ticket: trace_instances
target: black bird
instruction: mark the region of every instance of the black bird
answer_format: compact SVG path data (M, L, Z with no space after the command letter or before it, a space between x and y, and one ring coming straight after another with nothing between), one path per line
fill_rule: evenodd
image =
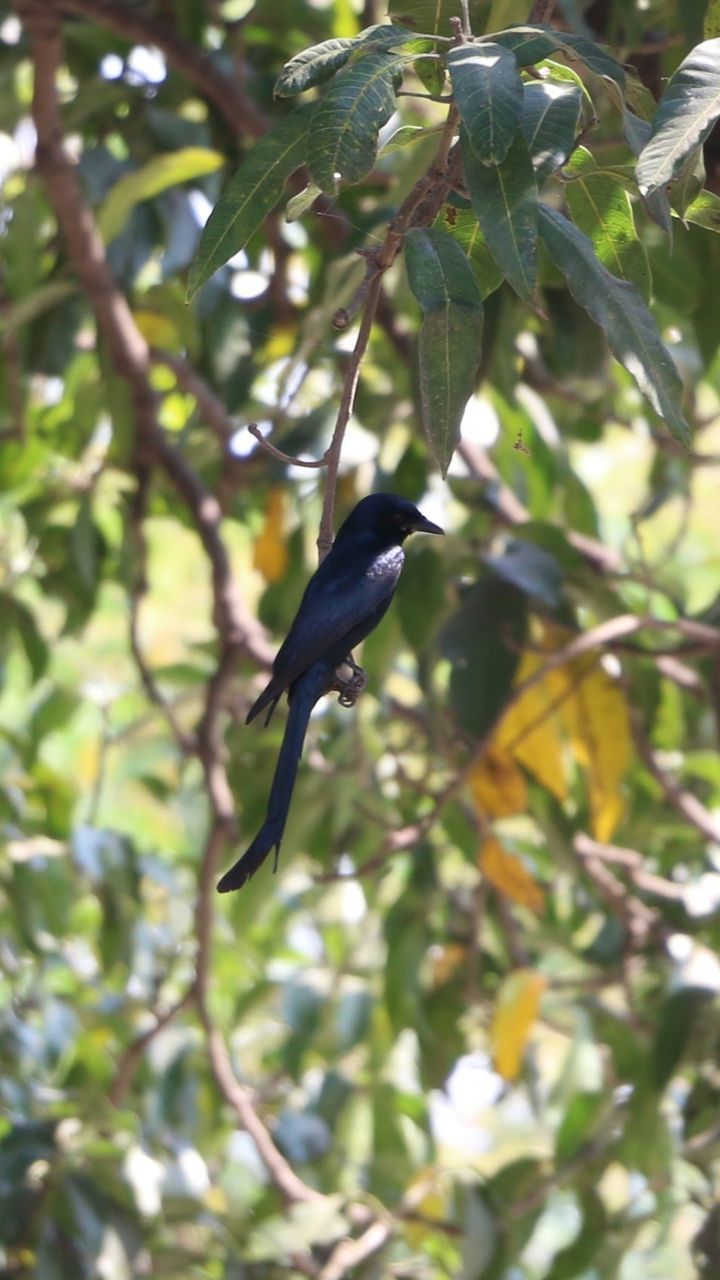
M256 872L274 847L275 868L307 727L314 704L333 686L337 669L347 661L352 649L374 629L392 600L405 558L401 545L411 532L444 533L440 527L426 519L409 500L390 494L377 494L361 499L339 529L332 548L308 584L287 637L274 660L272 678L249 711L246 724L268 707L267 724L283 692L288 691L289 714L271 788L265 822L244 855L227 871L218 884L219 893L239 889Z

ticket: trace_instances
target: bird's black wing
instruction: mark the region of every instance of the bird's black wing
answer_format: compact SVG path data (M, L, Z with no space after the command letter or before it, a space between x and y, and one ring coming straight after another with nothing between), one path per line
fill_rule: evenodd
M329 556L309 583L290 631L274 661L272 679L248 713L247 723L271 703L275 703L286 689L315 662L326 657L338 662L376 626L392 599L404 559L401 547L395 547L381 556L358 562L349 557L339 573Z

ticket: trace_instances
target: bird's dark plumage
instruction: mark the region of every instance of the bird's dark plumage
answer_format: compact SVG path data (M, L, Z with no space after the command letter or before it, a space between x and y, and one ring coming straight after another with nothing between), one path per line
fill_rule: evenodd
M404 561L402 542L414 531L442 534L443 530L425 518L410 501L391 494L373 494L359 502L342 525L328 554L308 584L292 626L275 659L271 679L246 716L248 723L267 708L266 724L285 690L289 701L288 720L272 784L265 822L245 854L219 881L218 890L223 893L240 888L262 864L274 847L277 859L308 722L315 703L330 688L335 674L355 646L373 630L390 605Z

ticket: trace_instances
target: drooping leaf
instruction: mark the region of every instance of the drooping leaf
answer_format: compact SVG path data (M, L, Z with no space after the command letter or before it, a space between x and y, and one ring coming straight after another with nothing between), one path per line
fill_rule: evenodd
M523 110L523 85L514 57L508 50L492 43L483 43L476 45L462 45L449 51L447 58L455 102L464 126L468 143L475 157L483 164L496 164L504 160L519 126Z
M568 182L565 189L565 197L575 225L592 241L597 257L613 275L636 284L647 301L651 294L651 277L646 251L636 232L631 201L625 189L611 177L597 172L594 158L585 147L578 147L568 162L566 172L573 180Z
M544 893L520 859L508 851L497 838L491 837L484 841L478 859L479 868L492 885L507 897L537 913L542 912L544 905Z
M473 767L467 779L474 803L481 817L505 817L524 812L528 802L527 786L522 772L509 753L496 746L490 746Z
M480 163L470 148L463 130L461 134L464 170L473 210L481 226L486 243L506 279L524 300L531 300L537 287L537 251L538 211L536 178L525 140L521 133L516 134L502 165L489 167Z
M396 47L413 37L413 32L405 30L401 27L384 24L377 24L365 30L355 37L330 39L308 48L293 57L283 68L274 87L274 97L290 97L326 82L345 65L355 52Z
M596 256L591 241L559 212L542 205L540 209L540 233L552 260L567 279L570 292L604 331L613 354L630 372L653 408L666 422L673 435L683 443L689 441L689 428L682 412L682 383L671 357L659 336L653 317L635 286L610 274Z
M669 199L672 208L682 219L687 208L703 189L706 176L703 148L699 146L688 154L669 190Z
M554 609L561 603L562 585L562 573L556 558L547 550L521 538L511 538L502 553L484 556L485 561L499 577L513 584L530 597L536 599L550 609Z
M271 132L256 143L224 191L206 224L188 278L188 298L192 297L214 272L244 247L278 201L287 179L305 160L309 127L315 110L315 104L305 104L292 112Z
M606 842L611 839L623 815L625 806L622 785L633 754L628 705L623 690L599 663L596 656L591 653L549 673L548 682L561 721L569 733L575 759L586 773L592 829L596 839ZM569 637L569 633L558 628L548 629L548 637L556 636L556 647L561 647Z
M541 996L547 984L546 979L537 972L527 968L516 970L503 980L498 992L490 1036L496 1068L503 1078L509 1081L517 1079L521 1068L523 1055L533 1026L537 1018Z
M285 491L280 488L270 488L267 497L263 529L255 542L253 550L253 565L260 572L267 583L277 583L284 578L288 564L288 550L283 531L285 511Z
M671 210L667 192L660 189L647 194L640 192L643 205L648 215L666 234L672 241L672 223ZM635 156L639 156L650 137L651 129L650 123L626 107L623 113L623 132L628 143Z
M497 719L509 695L525 636L527 613L526 597L517 588L494 575L489 574L476 583L466 594L458 610L442 630L440 640L442 653L451 663L450 699L461 727L481 739Z
M413 229L406 237L405 255L409 284L425 314L418 341L421 402L424 427L441 472L445 475L458 441L460 422L467 402L474 389L475 377L479 361L483 318L482 297L473 273L459 245L439 228Z
M703 1012L707 1009L714 992L707 988L698 985L681 987L672 993L665 1002L656 1026L650 1061L652 1083L658 1091L663 1090L677 1069Z
M526 768L545 787L562 802L567 796L568 788L564 757L564 748L558 709L555 704L557 692L547 678L533 684L510 706L501 719L493 740L499 749L510 754ZM515 685L520 686L541 668L545 659L543 654L528 651L523 656L515 678Z
M557 84L550 81L534 81L526 84L521 125L539 185L560 167L566 160L573 148L582 106L582 93L575 84Z
M483 298L495 291L503 281L503 274L490 253L478 221L472 210L457 209L451 205L445 205L435 224L445 230L462 248L473 270Z
M109 243L123 230L131 213L137 204L153 197L169 188L216 171L224 162L224 156L219 152L203 147L187 147L155 157L140 168L122 176L109 191L97 213L98 225L104 240Z
M34 679L38 680L46 669L49 659L48 647L39 629L34 613L25 603L5 593L0 593L0 610L2 614L4 630L15 631L27 658Z
M692 50L668 82L653 119L650 137L639 156L636 171L638 185L642 193L648 194L673 181L678 174L686 157L707 138L715 122L720 116L720 39L705 41Z
M334 193L338 179L351 183L361 182L372 169L377 155L377 137L379 130L387 121L395 108L395 86L405 60L401 55L379 51L366 55L340 72L317 107L308 141L307 164L312 180L325 191Z

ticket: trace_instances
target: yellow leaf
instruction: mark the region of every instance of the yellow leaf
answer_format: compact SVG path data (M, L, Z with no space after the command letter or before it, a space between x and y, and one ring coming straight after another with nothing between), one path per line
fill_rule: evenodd
M624 808L621 784L632 757L632 741L627 703L621 687L597 661L583 679L575 678L573 691L560 703L560 712L568 730L576 759L586 770L592 832L597 840L605 842L611 839L623 816ZM553 674L572 682L577 664L571 664L571 668Z
M494 836L483 842L478 861L480 869L491 883L506 896L536 912L542 911L544 904L544 896L542 890L536 883L519 858L508 852Z
M182 350L183 346L183 340L177 325L165 315L149 309L136 309L133 314L137 327L147 342L152 346L175 352Z
M540 1000L547 983L542 975L530 969L519 969L510 974L502 983L498 995L495 1012L490 1032L490 1038L496 1069L503 1078L509 1081L517 1080L521 1067L523 1054L533 1025L537 1017Z
M555 702L556 693L550 680L545 678L525 691L516 702L512 704L500 722L495 738L496 746L509 753L535 776L541 784L561 801L567 798L568 789L563 759L563 745ZM516 685L520 685L537 671L546 660L546 654L526 652L523 656L515 680Z
M285 508L285 495L283 489L276 488L269 490L266 507L264 528L254 544L253 559L254 567L261 573L267 583L274 583L281 581L287 570L288 556L287 549L283 536L283 528Z
M481 816L502 817L524 812L528 805L527 786L523 774L508 752L491 746L474 766L469 776L469 782L475 806Z

